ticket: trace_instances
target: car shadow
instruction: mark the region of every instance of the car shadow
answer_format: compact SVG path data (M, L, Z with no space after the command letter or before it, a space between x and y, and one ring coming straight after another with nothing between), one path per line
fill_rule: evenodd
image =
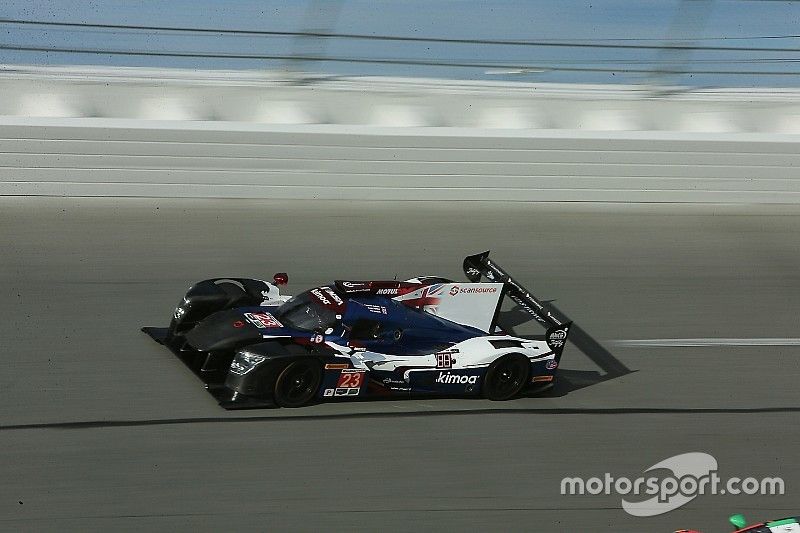
M544 392L528 394L532 396L547 396L554 397L563 396L571 392L630 374L634 372L618 359L579 325L573 321L569 334L568 342L574 346L598 367L601 371L582 371L559 368L555 385ZM543 339L542 335L519 334L514 331L522 326L526 326L537 323L528 312L517 305L506 311L501 311L498 315L498 325L505 331L520 338ZM560 316L567 317L552 302L548 302L548 306Z

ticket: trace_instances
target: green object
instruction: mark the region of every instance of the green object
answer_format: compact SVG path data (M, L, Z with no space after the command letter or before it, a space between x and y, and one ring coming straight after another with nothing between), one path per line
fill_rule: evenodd
M746 526L747 522L745 518L742 514L735 514L729 517L729 522L738 529Z
M768 527L776 527L791 524L797 523L797 520L793 518L788 518L786 519L769 522L765 525Z

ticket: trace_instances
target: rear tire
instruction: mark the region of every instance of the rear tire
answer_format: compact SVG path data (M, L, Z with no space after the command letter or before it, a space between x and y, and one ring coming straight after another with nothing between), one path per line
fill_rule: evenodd
M274 392L274 400L277 405L291 408L300 407L309 403L315 398L321 384L322 376L321 364L317 360L310 358L303 358L288 364L280 373L275 381Z
M510 399L518 395L527 384L530 368L530 362L528 358L520 354L509 354L498 359L489 366L483 384L482 391L485 398L495 401L502 401Z

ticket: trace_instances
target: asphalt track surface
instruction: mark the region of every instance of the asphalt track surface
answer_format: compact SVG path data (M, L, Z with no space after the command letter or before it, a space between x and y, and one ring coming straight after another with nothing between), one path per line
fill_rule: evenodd
M800 208L566 206L513 203L388 203L6 198L0 200L0 343L4 365L0 378L0 530L175 530L212 531L321 530L667 531L683 527L726 532L726 516L739 510L752 519L788 516L800 511L798 346L619 346L614 340L671 339L797 339L800 292ZM570 345L562 362L563 380L554 394L499 403L464 399L425 399L327 404L292 410L223 411L177 359L138 330L143 325L163 325L190 282L217 276L267 277L277 270L290 272L289 293L342 277L365 279L435 274L461 279L462 256L485 250L541 298L551 299L605 349L586 354ZM656 462L691 450L713 454L721 476L783 476L785 496L699 496L678 510L650 518L634 518L620 509L620 495L560 495L560 481L564 476L638 476Z

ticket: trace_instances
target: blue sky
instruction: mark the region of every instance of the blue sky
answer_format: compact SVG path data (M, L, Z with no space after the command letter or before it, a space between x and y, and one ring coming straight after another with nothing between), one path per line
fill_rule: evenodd
M749 37L800 35L800 2L765 0L529 0L525 1L401 0L322 0L168 1L6 0L0 7L0 18L48 21L289 31L316 29L339 33L456 38L545 40L604 39L649 39L648 44L660 44L662 39L713 39L696 42L703 45L779 47L793 49L785 52L701 52L664 54L654 50L584 49L334 40L302 40L297 38L60 29L0 24L0 44L22 46L287 55L302 53L336 57L385 58L498 64L610 68L614 73L548 72L520 75L496 74L496 69L357 64L322 62L304 65L304 69L346 75L404 75L454 78L603 83L609 82L640 83L650 76L620 72L621 67L652 68L652 60L680 66L687 60L694 70L800 71L800 38L753 39ZM286 62L251 60L114 56L0 50L0 62L16 64L100 64L185 67L190 68L282 68ZM691 75L669 78L671 82L694 85L800 86L800 76Z

